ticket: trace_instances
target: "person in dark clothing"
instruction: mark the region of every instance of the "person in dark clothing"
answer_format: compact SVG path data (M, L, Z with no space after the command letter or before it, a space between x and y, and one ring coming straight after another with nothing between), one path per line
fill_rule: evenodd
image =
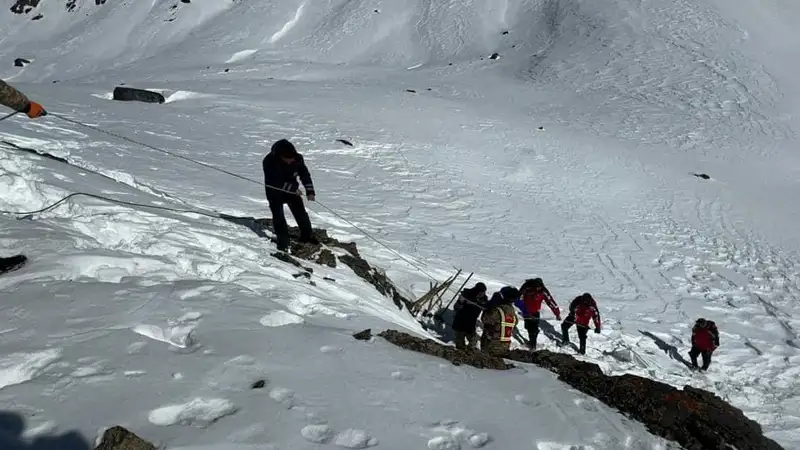
M311 176L302 156L289 140L281 139L272 145L270 153L265 156L262 163L265 179L266 196L271 210L275 234L276 234L278 250L287 252L289 243L288 227L285 216L283 205L288 206L298 225L301 234L300 241L310 243L318 244L318 241L314 238L311 223L303 202L298 179L303 183L308 201L315 201L315 190Z
M715 322L701 318L700 317L695 323L692 330L692 339L691 337L692 346L689 354L693 369L698 369L697 357L702 355L703 363L701 370L705 371L709 368L711 361L711 357L713 353L719 345L719 333Z
M536 348L537 340L539 329L540 314L542 303L546 303L556 317L557 320L561 320L560 310L549 291L545 286L541 278L527 279L520 288L520 296L515 305L521 310L524 321L524 325L529 334L529 346L532 350Z
M563 343L566 344L570 342L568 332L572 325L576 325L579 338L579 354L586 354L586 344L590 321L593 322L595 327L595 333L600 333L601 329L600 315L597 306L596 302L589 293L585 293L577 297L570 303L569 309L569 313L561 325L563 339Z
M454 333L454 340L457 349L473 349L477 347L478 337L476 330L476 326L478 318L485 308L487 299L486 294L487 289L484 283L479 282L474 287L463 290L454 306L455 313L452 326Z

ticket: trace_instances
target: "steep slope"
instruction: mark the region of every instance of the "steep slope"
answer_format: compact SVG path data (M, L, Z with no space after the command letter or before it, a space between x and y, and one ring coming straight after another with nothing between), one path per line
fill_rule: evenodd
M753 13L742 3L679 2L506 1L487 2L333 1L313 5L299 1L105 4L81 3L69 14L57 3L43 3L28 15L2 15L2 61L24 56L34 62L23 68L6 67L2 75L59 114L260 180L259 162L270 142L284 136L296 141L312 165L322 201L398 251L429 264L424 269L442 280L447 272L430 268L458 266L497 287L540 274L562 305L585 290L599 298L606 325L602 335L592 335L588 357L610 373L634 372L678 385L689 383L715 390L762 424L774 438L789 448L800 445L796 379L799 283L797 222L796 85L786 64L800 56L779 10L788 5L777 1ZM49 243L20 223L6 227L8 247L30 249L35 261L56 253L56 266L36 266L9 279L6 290L50 298L32 283L74 274L114 284L136 275L168 293L176 281L201 279L216 282L222 299L243 295L245 304L263 296L264 276L291 276L267 257L271 245L232 225L201 221L188 227L128 210L114 222L79 214L44 216L44 229L58 225L66 240ZM63 156L175 201L238 215L264 215L263 191L240 180L218 176L145 148L52 117L33 123L17 117L0 124L1 138ZM419 331L413 319L353 279L343 300L319 284L310 295L336 311L363 314L357 323L324 322L347 330L393 322ZM312 205L314 222L357 242L362 252L411 293L420 294L427 286L427 277L323 208ZM724 338L711 373L693 378L683 366L690 324L700 315L716 320ZM3 209L35 209L58 195L42 195L32 178L38 169L24 170L9 164ZM107 102L112 88L119 83L163 90L169 99L165 106ZM225 322L253 321L211 304L230 358L252 351L227 340ZM275 281L280 303L292 313L319 309ZM46 180L67 190L100 188L71 175L75 182ZM77 255L130 252L102 263ZM561 441L591 443L591 436L561 437ZM22 316L54 317L20 306ZM351 149L335 142L339 137L355 142ZM710 174L709 181L690 176L696 171ZM253 337L268 333L254 324ZM91 323L79 331L93 336ZM353 307L367 297L369 307Z

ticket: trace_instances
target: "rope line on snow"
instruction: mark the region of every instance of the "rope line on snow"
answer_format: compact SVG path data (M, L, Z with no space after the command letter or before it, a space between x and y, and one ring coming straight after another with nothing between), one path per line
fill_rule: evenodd
M0 121L3 121L10 118L19 113L19 111L15 111L13 112L8 114L0 118Z
M0 210L0 213L6 214L19 215L23 216L42 213L54 209L74 197L79 196L85 196L109 202L128 206L143 207L169 211L183 213L193 213L213 218L220 218L220 213L212 214L196 210L173 208L127 201L115 199L95 194L81 192L77 192L68 195L53 203L43 208L32 211L12 211Z
M92 126L57 113L48 113L48 115L69 123L125 141L137 145L214 170L230 176L278 191L294 195L299 195L298 193L270 186L264 183L209 164L133 139L115 132L104 129L96 126ZM339 219L348 224L376 243L383 247L391 253L433 280L437 281L436 277L386 244L382 241L323 203L315 200L317 204ZM155 207L151 205L141 205L129 203L133 205L151 207L159 209L167 209L162 207ZM81 195L85 195L97 198L103 198L92 194L78 193ZM4 118L7 118L18 113L15 112ZM110 201L123 202L111 199ZM12 213L13 214L26 214L24 213Z

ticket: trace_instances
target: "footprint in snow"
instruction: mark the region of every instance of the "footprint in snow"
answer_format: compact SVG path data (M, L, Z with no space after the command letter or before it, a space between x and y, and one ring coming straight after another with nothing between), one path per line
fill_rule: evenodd
M550 442L537 442L537 450L595 450L593 446L579 445L574 445L558 443Z
M410 373L402 371L395 371L391 373L391 377L395 380L405 381L409 381L414 379L414 375Z
M321 444L326 444L331 443L336 446L353 449L362 449L372 447L378 445L378 441L362 430L354 429L347 429L337 434L329 425L308 425L301 430L301 435L310 442Z
M131 331L157 341L166 343L173 347L181 349L189 349L195 347L195 340L193 336L198 321L201 316L195 315L200 313L189 313L176 320L171 320L167 322L167 326L162 328L156 325L142 324L134 326ZM197 317L193 319L190 317Z
M331 353L340 353L344 350L340 347L326 345L321 347L320 348L320 352L328 354Z
M261 324L266 327L277 327L295 324L300 324L304 322L304 318L300 316L286 311L277 310L279 311L274 311L264 316L260 320Z
M260 380L266 385L270 382L265 375L267 372L267 368L257 363L256 359L248 355L241 355L226 361L208 372L204 377L205 384L214 390L220 392L240 392L252 389L254 383Z
M477 432L466 427L456 421L450 420L446 420L440 422L431 429L433 436L428 442L428 448L435 450L456 450L460 449L465 445L474 448L481 448L491 441L491 437L487 433Z

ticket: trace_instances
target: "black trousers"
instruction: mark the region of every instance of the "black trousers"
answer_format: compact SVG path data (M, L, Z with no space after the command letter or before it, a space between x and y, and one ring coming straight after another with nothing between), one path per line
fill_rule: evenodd
M702 366L702 370L706 370L710 367L712 351L701 351L700 349L693 345L689 353L693 367L696 368L698 367L697 358L698 356L702 355L703 364Z
M575 317L570 315L563 321L561 326L563 339L565 343L569 342L569 336L568 332L572 325L575 324L576 326L579 339L579 354L586 354L586 344L589 328L585 326L579 325L574 323Z
M527 317L524 320L524 326L528 333L529 339L529 346L535 350L537 343L537 339L540 329L539 324L540 316L540 312L536 312Z
M276 236L279 249L285 249L289 243L289 232L286 220L283 206L287 204L300 229L301 239L310 239L312 236L312 228L310 220L301 196L282 193L272 193L267 196L272 216L274 229Z

